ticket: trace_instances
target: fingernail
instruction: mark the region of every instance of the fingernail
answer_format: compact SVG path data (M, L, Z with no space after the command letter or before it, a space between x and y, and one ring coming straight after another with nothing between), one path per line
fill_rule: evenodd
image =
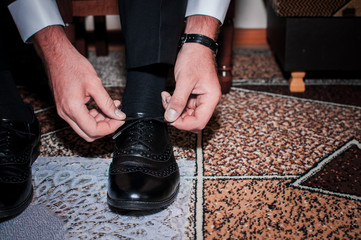
M170 122L175 122L173 121L177 120L178 116L178 113L173 109L169 109L167 112L167 120Z
M117 110L116 108L115 113L118 117L122 119L125 118L125 114L121 111L118 109Z

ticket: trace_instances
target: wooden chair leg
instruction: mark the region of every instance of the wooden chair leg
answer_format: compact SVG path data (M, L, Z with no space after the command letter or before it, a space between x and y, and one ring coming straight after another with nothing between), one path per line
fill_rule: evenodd
M85 17L74 17L75 31L75 46L76 48L83 56L88 57L88 50L87 37L87 33L85 27Z
M291 77L289 81L289 88L291 92L305 92L305 84L304 82L305 72L292 72L291 75Z
M105 16L94 16L94 29L95 41L96 55L99 56L107 56L108 54L108 43L106 25L106 20Z
M75 25L72 23L66 23L66 27L64 29L66 35L70 42L75 46Z
M72 2L71 0L56 0L57 2L58 7L64 22L66 25L64 29L65 32L70 42L74 45L75 45L75 32L76 32L74 23L73 22Z
M233 44L234 26L233 22L234 8L234 1L232 1L226 18L221 28L220 34L218 39L219 47L217 58L218 72L218 76L221 87L222 93L224 94L229 92L232 84L232 52Z

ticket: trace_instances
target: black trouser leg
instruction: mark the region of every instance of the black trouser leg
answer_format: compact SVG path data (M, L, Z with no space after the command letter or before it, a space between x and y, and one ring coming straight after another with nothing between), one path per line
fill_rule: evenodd
M7 119L17 121L25 121L29 122L32 118L32 113L30 113L28 109L23 102L16 88L10 69L10 67L7 61L7 55L4 44L4 33L0 30L0 119Z
M119 0L119 9L123 34L125 39L126 51L126 64L128 72L127 79L127 83L122 103L124 112L128 115L140 112L158 116L163 114L163 108L161 102L161 92L165 90L168 72L170 68L175 62L177 52L178 42L182 31L187 0L157 0L153 1L145 0Z
M174 64L177 52L177 46L182 30L187 1L185 0L119 0L119 11L121 20L122 30L125 38L126 50L126 60L127 68L133 68L145 66L158 63Z

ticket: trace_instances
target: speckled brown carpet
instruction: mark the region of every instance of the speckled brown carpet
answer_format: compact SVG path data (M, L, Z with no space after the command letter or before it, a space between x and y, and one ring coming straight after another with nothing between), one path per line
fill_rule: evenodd
M306 93L290 94L285 80L269 49L239 49L234 52L234 85L230 93L223 96L222 100L207 127L198 135L170 128L175 155L179 162L189 161L192 170L183 177L191 187L190 195L187 199L187 214L177 216L184 220L186 227L175 235L174 239L361 239L361 79L306 79ZM61 164L61 157L102 158L105 165L112 155L114 141L109 137L88 144L77 136L57 115L53 102L43 91L33 92L25 87L20 90L26 101L32 103L42 126L41 166L47 157L56 157ZM103 207L103 227L96 226L91 216L83 215L66 220L68 230L75 229L85 221L93 224L92 231L82 235L68 234L66 238L103 239L129 238L140 239L163 239L158 236L150 235L147 229L151 223L139 220L142 224L125 225L117 218L118 229L107 227L106 223L114 224L115 219L108 216L108 209ZM96 58L91 52L90 58L111 95L120 98L125 77L122 52L112 52L109 57ZM55 200L53 207L49 199L47 208L63 218L72 212L69 204L63 212ZM91 207L85 197L74 197L76 212L81 208ZM122 230L134 226L131 235L122 235ZM41 191L41 182L35 182L36 193ZM94 208L106 203L93 202ZM82 167L91 166L87 159ZM34 203L42 197L35 194ZM168 231L165 225L160 231Z

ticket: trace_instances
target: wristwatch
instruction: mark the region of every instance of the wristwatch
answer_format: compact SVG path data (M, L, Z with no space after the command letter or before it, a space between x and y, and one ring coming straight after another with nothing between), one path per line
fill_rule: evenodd
M216 54L218 49L218 44L212 39L204 35L200 34L195 34L191 33L193 34L183 34L180 39L179 46L179 50L183 45L185 43L198 43L203 45L209 48Z

